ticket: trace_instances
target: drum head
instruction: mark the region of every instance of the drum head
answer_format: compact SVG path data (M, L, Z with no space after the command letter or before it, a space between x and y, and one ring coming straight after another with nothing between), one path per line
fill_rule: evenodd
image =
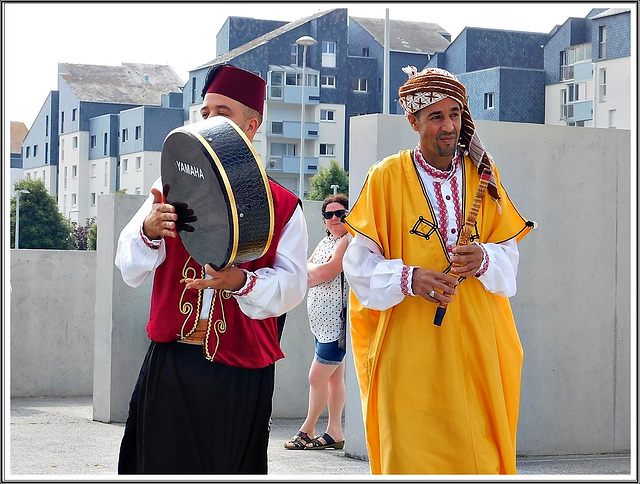
M173 130L165 139L161 156L161 171L162 183L170 185L166 203L183 202L193 209L198 221L189 224L194 228L193 232L181 231L179 235L187 251L201 265L208 263L215 269L221 269L229 265L259 258L268 249L273 233L273 202L264 170L248 141L231 121L221 116L217 116L204 121Z

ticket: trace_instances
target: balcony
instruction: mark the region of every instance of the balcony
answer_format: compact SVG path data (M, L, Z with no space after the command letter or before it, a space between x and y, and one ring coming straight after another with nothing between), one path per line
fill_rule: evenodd
M272 137L296 139L299 140L301 135L301 130L300 121L270 121L269 124L270 128L267 133L267 136ZM315 122L305 122L305 139L309 139L314 140L318 139L319 123Z
M267 160L266 167L267 172L278 172L288 174L299 174L300 170L300 156L269 156ZM304 157L305 169L305 175L315 175L318 171L318 157Z
M562 105L561 119L570 122L574 122L587 121L593 119L593 100L585 100L583 101L578 101Z

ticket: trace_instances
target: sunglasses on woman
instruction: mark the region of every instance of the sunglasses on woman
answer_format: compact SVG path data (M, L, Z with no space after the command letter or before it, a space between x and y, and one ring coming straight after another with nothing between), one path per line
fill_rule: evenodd
M323 216L325 219L330 220L334 215L340 219L346 214L346 210L342 209L334 211L327 211L323 212Z

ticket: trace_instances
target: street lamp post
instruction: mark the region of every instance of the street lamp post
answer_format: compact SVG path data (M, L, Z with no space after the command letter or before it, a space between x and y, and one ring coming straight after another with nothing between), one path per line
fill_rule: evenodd
M337 195L337 191L339 187L340 186L336 184L332 184L331 187L333 190L333 195Z
M19 249L19 216L20 198L20 194L28 194L31 192L27 190L16 190L16 210L15 233L15 249Z
M301 111L301 135L300 158L300 179L299 196L301 200L304 198L304 144L305 134L304 130L305 112L305 95L306 73L306 58L307 46L314 45L317 43L315 39L309 36L303 36L296 40L296 44L303 46L302 67Z

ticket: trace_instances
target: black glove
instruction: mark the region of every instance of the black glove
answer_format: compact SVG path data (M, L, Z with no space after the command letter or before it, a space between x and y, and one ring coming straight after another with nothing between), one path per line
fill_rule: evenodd
M194 232L195 228L190 224L197 221L197 217L194 213L195 210L188 208L188 203L176 201L177 202L167 202L175 208L175 213L179 216L175 222L177 232L185 231L190 232ZM163 193L166 201L170 188L170 184L163 184Z

